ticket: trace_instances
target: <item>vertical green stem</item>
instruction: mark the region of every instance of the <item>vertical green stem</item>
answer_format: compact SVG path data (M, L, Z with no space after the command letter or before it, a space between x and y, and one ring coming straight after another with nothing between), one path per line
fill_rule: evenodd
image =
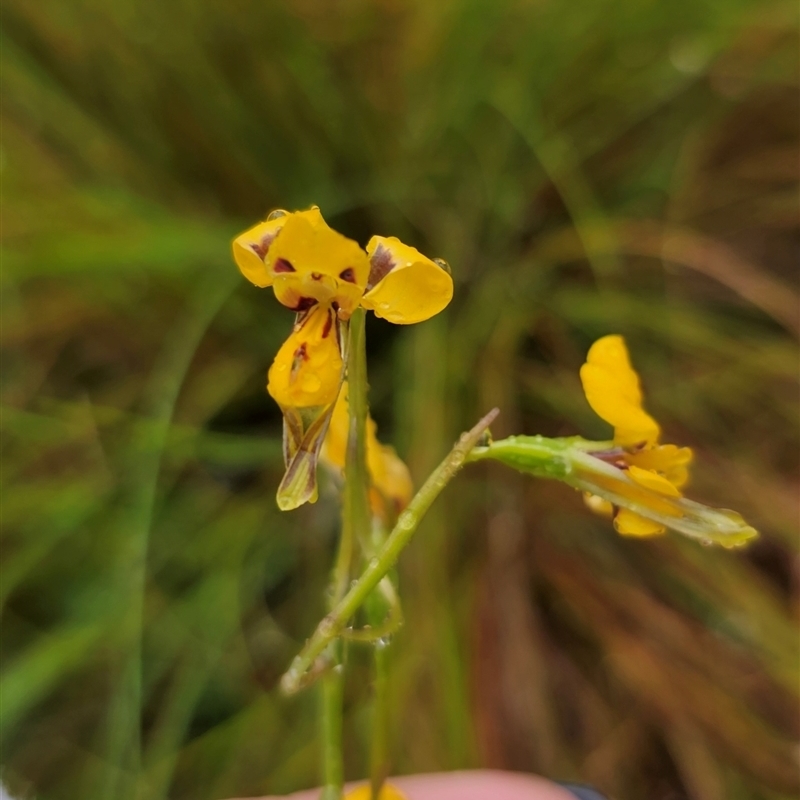
M339 643L333 642L329 647L329 655L335 665L322 678L320 684L320 733L322 741L322 762L323 784L320 800L341 800L344 777L342 750L343 667Z
M389 645L380 641L373 647L375 671L375 677L372 724L371 729L372 735L370 757L370 780L372 800L378 800L382 785L387 776L388 764L388 701L387 693L388 685L388 653Z
M337 606L348 591L352 565L354 544L357 539L365 549L369 546L370 519L369 500L369 476L366 463L366 427L368 414L365 330L365 310L357 309L348 325L347 371L348 389L349 429L345 465L341 538L332 580L331 609ZM342 794L343 772L342 740L344 668L340 644L333 642L328 648L329 661L334 665L321 680L321 722L323 788L320 800L339 800Z
M369 506L369 490L370 482L366 459L366 433L368 413L368 388L366 355L365 322L366 313L364 309L357 309L351 318L347 370L348 387L349 431L345 465L345 482L343 512L343 532L346 528L352 541L357 539L361 544L367 558L371 549L370 540L371 516ZM340 600L348 586L335 598Z

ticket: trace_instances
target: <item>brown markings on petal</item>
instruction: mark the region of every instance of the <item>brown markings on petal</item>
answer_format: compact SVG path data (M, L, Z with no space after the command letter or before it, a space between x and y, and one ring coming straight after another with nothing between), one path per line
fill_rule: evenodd
M301 297L296 305L291 309L297 312L303 312L308 310L318 303L317 299L309 297Z
M321 335L322 339L327 338L330 333L332 327L333 321L333 314L329 311L327 315L327 318L322 331Z
M366 289L368 291L370 290L386 276L396 265L390 250L380 243L371 257L370 262L371 267Z
M261 242L254 243L250 243L250 247L255 254L262 260L266 257L269 247L274 240L277 234L275 233L270 233L261 238Z
M276 273L291 273L296 271L292 264L287 260L282 258L278 258L275 263L273 270Z
M339 274L339 278L344 281L352 283L356 283L356 278L354 269L351 267L347 267Z
M304 341L294 352L290 372L290 381L294 381L301 366L304 361L308 360L307 349L307 345Z
M322 275L320 273L316 272L312 272L311 275L312 280L316 281L320 281L322 279Z

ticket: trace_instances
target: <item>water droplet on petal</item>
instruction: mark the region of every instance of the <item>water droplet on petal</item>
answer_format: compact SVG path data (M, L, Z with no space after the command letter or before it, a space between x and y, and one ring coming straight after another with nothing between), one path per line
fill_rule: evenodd
M453 274L451 268L447 261L443 259L439 258L433 258L432 261L449 274Z
M281 209L275 209L267 215L266 221L272 221L281 217L288 216L289 212L285 210Z

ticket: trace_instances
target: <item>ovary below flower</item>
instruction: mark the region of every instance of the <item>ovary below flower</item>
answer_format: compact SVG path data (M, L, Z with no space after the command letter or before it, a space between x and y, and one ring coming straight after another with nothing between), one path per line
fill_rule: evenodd
M620 450L608 455L626 469L629 477L637 484L666 497L681 497L680 488L688 481L688 465L693 456L690 448L659 444L660 428L657 422L644 410L639 378L632 366L624 340L620 335L608 335L593 344L581 369L580 375L586 397L590 405L599 416L614 427L614 443ZM627 509L619 509L614 518L615 529L622 535L647 536L663 533L666 527Z

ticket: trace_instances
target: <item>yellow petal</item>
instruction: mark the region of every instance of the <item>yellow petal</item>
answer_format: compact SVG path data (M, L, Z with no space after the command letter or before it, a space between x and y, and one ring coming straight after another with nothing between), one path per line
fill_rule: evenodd
M693 454L690 448L669 444L661 445L625 455L625 460L629 465L661 473L674 487L681 488L686 484L689 476L688 465L693 460Z
M399 457L393 447L378 443L381 464L381 468L377 475L373 474L373 483L382 496L391 501L394 507L392 511L396 514L403 510L409 503L413 495L413 485L409 471L405 463Z
M265 264L265 259L269 250L277 235L288 219L288 215L284 215L259 223L238 236L233 241L232 246L234 259L242 274L256 286L265 287L272 285L273 279Z
M421 254L414 248L400 242L397 238L373 236L367 246L371 267L367 291L362 300L362 305L380 317L397 324L409 324L423 321L437 314L447 306L453 295L453 280L447 269Z
M328 466L342 471L345 465L347 445L349 433L348 387L346 380L343 384L334 408L321 453L321 457Z
M332 404L336 399L341 385L343 365L338 338L338 327L336 314L329 305L317 305L299 320L291 334L277 354L268 374L268 392L281 407L303 408Z
M636 466L630 466L628 470L628 475L639 484L651 490L663 495L670 497L682 497L681 492L665 477L653 471L640 468Z
M366 436L366 449L367 465L373 489L370 496L373 514L386 517L383 500L390 500L395 514L407 505L413 494L413 487L408 469L391 446L381 444L378 439L376 422L370 417L367 421ZM349 431L348 386L345 381L335 405L321 454L321 458L331 467L340 471L344 469Z
M642 409L642 396L637 373L632 368L624 340L620 335L610 335L602 338L593 344L587 356L587 361L580 370L580 375L587 400L595 412L615 429L614 442L624 447L644 443L652 445L657 441L660 431L659 424Z
M266 261L266 268L274 282L275 295L282 304L299 311L305 310L315 303L332 305L340 310L343 318L348 317L358 305L365 289L370 268L367 256L358 243L331 229L323 219L318 209L315 207L307 211L293 213L288 216L278 236L270 246Z
M613 523L616 531L622 535L640 537L646 537L661 534L665 532L666 528L658 523L641 516L625 508L619 510L614 519Z
M396 788L388 784L384 784L381 789L378 800L407 800L407 796ZM369 785L364 785L347 793L344 800L372 800L371 789Z
M584 491L583 496L584 502L587 507L595 513L604 516L611 516L614 510L613 504L607 500L598 496Z

